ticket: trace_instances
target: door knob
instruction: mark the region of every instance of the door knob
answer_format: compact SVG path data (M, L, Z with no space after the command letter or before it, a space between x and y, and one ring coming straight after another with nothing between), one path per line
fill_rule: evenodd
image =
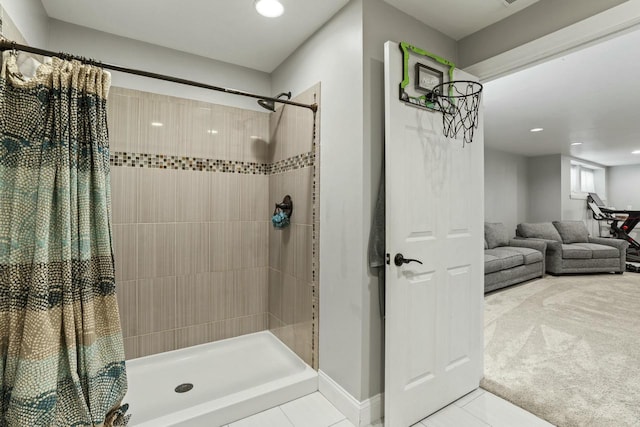
M399 267L403 265L403 264L407 264L411 262L415 262L420 264L424 264L422 262L416 259L412 259L404 258L402 254L400 253L399 253L395 255L394 260L395 265Z

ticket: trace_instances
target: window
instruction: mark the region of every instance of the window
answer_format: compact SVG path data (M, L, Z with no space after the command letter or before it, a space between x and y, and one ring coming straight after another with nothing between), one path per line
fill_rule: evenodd
M572 193L576 193L580 192L579 166L577 165L572 165L571 168L571 191Z
M580 170L580 191L584 193L595 192L595 179L594 170L581 167Z
M600 168L580 163L575 161L571 161L571 197L574 198L582 199L586 198L588 192L598 192L598 189L604 188L604 170Z

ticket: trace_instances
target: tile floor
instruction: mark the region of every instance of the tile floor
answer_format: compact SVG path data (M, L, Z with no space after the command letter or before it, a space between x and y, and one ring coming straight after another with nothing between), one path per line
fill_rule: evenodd
M414 427L553 427L549 423L518 407L482 389L478 389L413 426ZM233 423L225 427L354 427L352 423L318 392ZM370 427L382 427L381 423Z

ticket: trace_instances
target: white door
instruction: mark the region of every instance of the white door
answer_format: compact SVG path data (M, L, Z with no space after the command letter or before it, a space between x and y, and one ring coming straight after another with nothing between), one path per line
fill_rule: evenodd
M386 251L391 262L386 266L385 427L408 427L478 387L483 368L483 233L483 140L482 117L472 143L463 146L462 141L445 138L442 133L442 118L440 114L406 105L399 100L399 84L402 80L402 55L397 43L386 42L385 50ZM395 266L394 259L397 254L421 261ZM454 79L478 80L468 74L457 70Z

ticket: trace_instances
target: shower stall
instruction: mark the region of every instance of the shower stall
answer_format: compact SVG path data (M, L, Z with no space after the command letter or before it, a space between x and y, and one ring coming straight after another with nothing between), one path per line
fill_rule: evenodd
M225 424L316 390L318 323L319 141L317 133L318 113L291 105L276 104L273 112L243 109L115 87L111 88L108 102L111 168L113 238L118 299L130 385L125 403L130 403L131 425L196 425L201 422ZM288 227L277 229L271 225L274 206L290 195L294 208ZM319 84L294 97L294 101L309 104L319 103Z

